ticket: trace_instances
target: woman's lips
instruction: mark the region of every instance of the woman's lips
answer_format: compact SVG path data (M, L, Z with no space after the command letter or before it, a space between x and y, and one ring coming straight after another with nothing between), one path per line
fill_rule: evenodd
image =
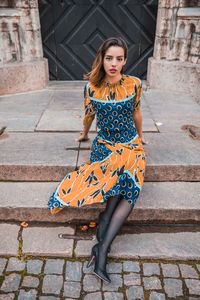
M112 72L116 72L118 70L115 69L111 69L108 71Z

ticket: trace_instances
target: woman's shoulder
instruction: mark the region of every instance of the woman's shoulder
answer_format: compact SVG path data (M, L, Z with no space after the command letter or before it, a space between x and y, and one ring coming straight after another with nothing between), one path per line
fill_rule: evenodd
M140 78L135 76L129 75L124 75L125 81L125 83L133 85L136 85L137 87L140 86L140 87L142 86L142 82Z

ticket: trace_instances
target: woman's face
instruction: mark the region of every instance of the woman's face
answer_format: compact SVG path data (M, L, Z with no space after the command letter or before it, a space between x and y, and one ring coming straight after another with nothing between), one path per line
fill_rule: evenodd
M126 63L126 61L124 57L124 50L122 47L116 46L112 46L108 48L105 54L103 62L104 69L107 76L113 78L121 76L120 70L121 72L122 68Z

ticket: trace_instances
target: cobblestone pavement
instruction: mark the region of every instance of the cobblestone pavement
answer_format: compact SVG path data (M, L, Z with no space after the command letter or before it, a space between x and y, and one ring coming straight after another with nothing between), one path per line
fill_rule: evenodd
M196 261L148 260L119 260L109 258L107 268L109 274L112 281L111 284L105 284L92 273L94 267L86 268L87 259L72 259L41 257L28 257L20 259L16 257L0 257L0 300L9 300L13 299L26 300L32 300L36 299L43 300L71 299L98 300L102 299L107 300L126 300L143 299L148 300L183 299L193 300L200 299L200 262Z

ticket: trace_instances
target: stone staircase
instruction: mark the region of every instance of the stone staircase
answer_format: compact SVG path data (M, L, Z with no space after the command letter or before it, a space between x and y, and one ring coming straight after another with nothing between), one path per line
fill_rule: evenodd
M46 90L30 93L0 97L0 127L7 126L0 139L0 221L29 221L52 222L57 223L96 220L100 210L104 209L102 205L92 205L81 208L68 208L52 217L47 209L48 199L58 183L65 175L79 165L88 160L90 151L91 142L95 135L95 123L91 126L90 141L79 143L75 141L79 134L82 124L83 111L82 107L83 99L83 82L69 82L51 83ZM136 224L200 224L200 141L191 138L186 132L181 129L182 125L191 124L200 127L200 107L189 95L151 90L146 90L143 94L142 104L143 118L143 128L145 137L149 144L144 146L147 156L147 167L144 187L132 213L127 220Z

